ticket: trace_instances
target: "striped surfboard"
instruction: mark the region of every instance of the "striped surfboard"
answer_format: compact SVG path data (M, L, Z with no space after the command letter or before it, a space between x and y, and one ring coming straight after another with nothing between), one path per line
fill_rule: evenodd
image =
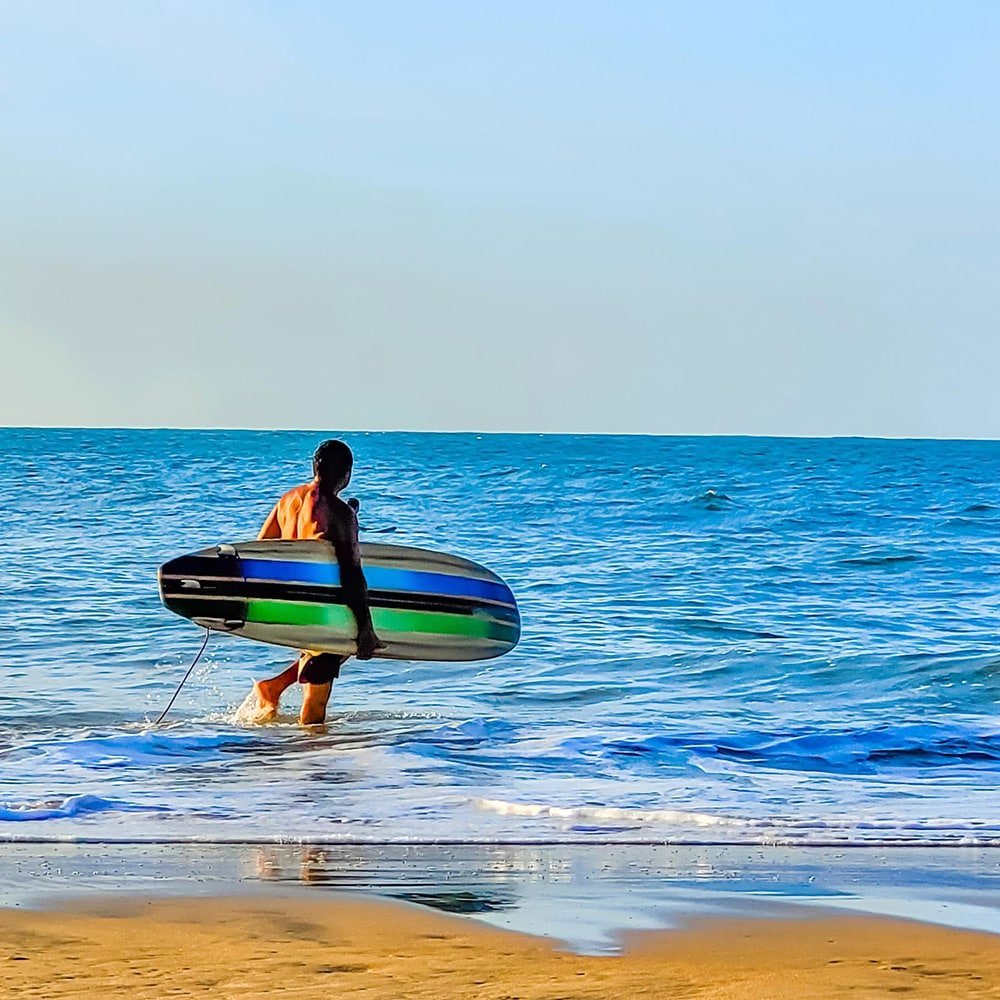
M259 541L217 546L168 561L159 569L160 596L166 608L206 628L280 646L345 654L355 653L356 624L352 613L343 603L339 567L331 544L321 541ZM472 561L441 553L399 545L361 544L361 552L375 631L386 645L378 657L413 660L469 661L501 656L517 644L520 633L519 612L512 592L497 575Z

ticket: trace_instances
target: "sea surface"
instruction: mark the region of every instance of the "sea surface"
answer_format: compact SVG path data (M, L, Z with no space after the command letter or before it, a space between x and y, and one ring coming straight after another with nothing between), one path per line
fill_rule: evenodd
M157 565L185 551L252 538L280 492L306 479L319 433L1 429L0 434L0 839L123 841L604 843L879 845L1000 845L1000 442L351 433L357 471L348 493L361 499L362 539L439 548L480 561L504 577L520 600L522 644L500 660L465 664L349 662L336 685L327 726L307 730L296 724L297 690L273 725L250 725L238 711L253 681L287 666L289 651L216 634L163 725L152 727L200 646L203 632L159 605Z

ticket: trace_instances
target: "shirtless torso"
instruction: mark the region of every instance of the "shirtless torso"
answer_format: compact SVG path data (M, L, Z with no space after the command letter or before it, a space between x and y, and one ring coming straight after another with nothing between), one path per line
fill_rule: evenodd
M348 534L355 520L353 510L337 496L332 503L324 498L318 483L314 481L292 488L281 497L266 520L258 536L259 539L279 538L286 539L326 539L333 541L331 529L339 529L340 534Z

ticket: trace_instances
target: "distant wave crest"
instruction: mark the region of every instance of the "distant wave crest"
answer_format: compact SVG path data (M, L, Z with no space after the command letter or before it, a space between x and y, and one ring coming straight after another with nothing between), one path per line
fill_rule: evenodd
M988 513L997 510L998 508L988 503L973 503L964 509L963 513Z
M709 489L692 498L689 502L692 505L708 511L721 511L729 509L736 504L731 497L724 493L713 489Z
M869 567L887 567L916 562L922 559L921 555L914 553L883 554L873 553L839 560L842 565Z

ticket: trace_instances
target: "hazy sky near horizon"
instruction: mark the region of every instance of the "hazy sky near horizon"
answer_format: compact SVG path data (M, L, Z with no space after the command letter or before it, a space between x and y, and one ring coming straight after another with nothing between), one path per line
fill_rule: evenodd
M130 2L0 1L0 424L129 425L970 437L1000 438L1000 5L990 0L614 2Z

